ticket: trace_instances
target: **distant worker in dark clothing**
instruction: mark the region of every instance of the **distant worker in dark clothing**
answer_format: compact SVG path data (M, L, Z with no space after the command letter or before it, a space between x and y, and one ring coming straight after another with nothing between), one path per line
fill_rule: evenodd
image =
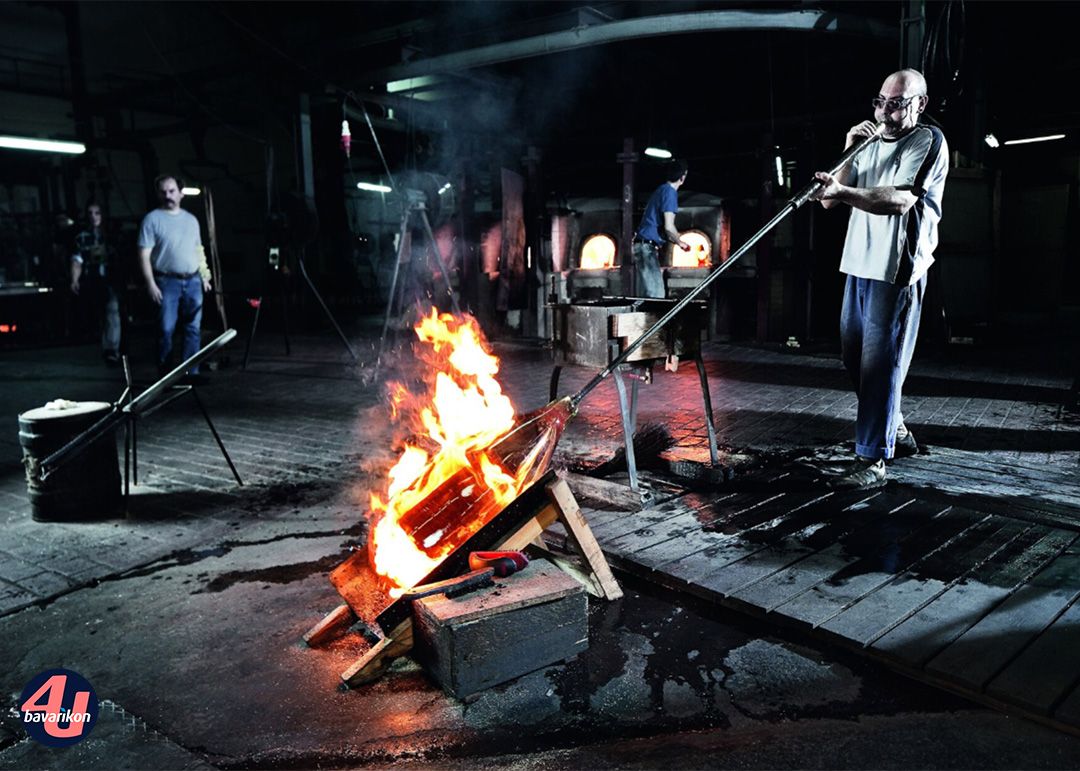
M203 248L198 220L180 207L183 194L180 182L172 175L163 175L155 181L160 207L143 217L138 240L140 263L150 299L160 306L158 364L161 373L167 370L172 349L172 340L178 321L183 325L183 360L187 359L200 349L200 332L204 291L210 291L210 275ZM198 365L189 374L198 375Z
M672 161L669 165L665 181L651 195L636 233L633 248L637 295L643 297L662 298L666 295L659 260L660 250L666 240L686 251L690 251L690 245L684 241L675 227L675 216L678 211L677 191L686 180L688 166L685 161Z
M70 260L71 292L77 296L84 311L83 316L94 326L100 326L102 353L105 362L111 366L118 364L121 338L121 327L119 305L119 275L115 250L107 240L104 226L101 206L96 203L91 203L86 207L87 227L75 235L73 252Z
M854 383L858 400L856 424L856 459L850 472L832 482L834 487L871 488L886 482L885 460L913 455L919 450L901 411L901 392L914 351L927 276L938 241L938 226L949 163L947 145L940 129L918 122L928 102L926 81L920 72L906 68L887 77L873 103L875 121L866 120L850 128L846 138L847 147L876 133L883 123L882 138L858 155L836 177L821 171L815 177L824 185L814 196L827 208L846 203L851 209L840 269L847 277L841 317L842 360Z

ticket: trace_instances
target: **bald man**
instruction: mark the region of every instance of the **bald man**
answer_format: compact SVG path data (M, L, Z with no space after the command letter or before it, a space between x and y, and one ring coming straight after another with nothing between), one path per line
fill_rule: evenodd
M853 381L858 398L856 429L856 459L848 471L830 482L837 488L871 488L886 484L886 460L914 455L919 449L901 413L901 392L915 346L928 269L933 262L948 164L948 148L939 128L918 123L928 103L926 81L918 71L905 68L888 76L872 102L875 121L865 120L847 132L847 146L873 134L882 123L881 139L860 154L835 177L821 171L815 176L823 185L815 196L826 209L845 203L851 210L840 269L847 276L841 316L842 360Z

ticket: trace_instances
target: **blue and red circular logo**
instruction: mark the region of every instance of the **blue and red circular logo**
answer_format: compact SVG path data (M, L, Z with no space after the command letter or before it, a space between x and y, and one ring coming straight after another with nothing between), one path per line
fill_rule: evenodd
M30 737L44 745L57 748L70 746L84 739L91 731L97 720L99 708L97 697L90 682L74 671L63 669L50 669L33 677L24 688L19 701L19 711L24 728Z

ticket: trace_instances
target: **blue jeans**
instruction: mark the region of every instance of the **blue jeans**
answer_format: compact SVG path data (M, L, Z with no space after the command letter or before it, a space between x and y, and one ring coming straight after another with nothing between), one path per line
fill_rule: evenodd
M159 312L159 339L158 362L159 368L167 365L172 349L172 340L178 321L183 325L183 361L195 354L200 348L200 333L203 297L202 278L198 275L185 279L166 276L155 275L154 279L163 294ZM189 371L195 375L198 371L197 365Z
M659 248L652 243L639 241L633 244L633 254L636 277L636 295L640 297L657 298L662 298L666 296L663 277L659 264Z
M848 275L841 314L842 361L852 379L858 398L858 410L856 424L856 451L859 456L876 459L893 457L897 427L904 421L900 407L902 387L914 352L926 282L926 275L910 286L900 286L877 280L858 278Z

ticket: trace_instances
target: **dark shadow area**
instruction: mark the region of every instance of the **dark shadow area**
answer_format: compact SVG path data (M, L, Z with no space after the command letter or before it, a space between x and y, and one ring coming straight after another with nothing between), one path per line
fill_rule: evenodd
M747 362L728 362L713 360L706 362L710 380L716 382L727 380L762 384L785 385L820 389L851 390L851 381L838 362L835 368L790 364ZM1064 400L1069 392L1067 387L1059 389L1042 386L995 382L990 380L956 379L910 373L904 385L904 395L974 398L1058 404Z
M934 445L972 452L979 452L1019 450L1025 452L1066 452L1080 449L1080 430L1071 431L1004 428L959 426L947 427L933 425L921 426L917 423L912 423L912 430L916 431L920 446L925 445L931 454Z
M917 417L908 424L916 437L923 454L932 454L934 445L970 451L1020 450L1031 453L1069 451L1080 449L1080 432L1021 428L973 427L961 424L949 427L919 424ZM730 444L730 436L725 437L730 422L733 428L743 425L759 426L759 434L768 437L772 446L783 441L786 433L797 431L798 435L790 438L790 443L796 447L803 446L817 436L832 444L834 437L843 435L845 431L854 434L854 421L823 415L810 415L798 412L770 412L740 409L733 411L717 411L715 418L719 440Z

